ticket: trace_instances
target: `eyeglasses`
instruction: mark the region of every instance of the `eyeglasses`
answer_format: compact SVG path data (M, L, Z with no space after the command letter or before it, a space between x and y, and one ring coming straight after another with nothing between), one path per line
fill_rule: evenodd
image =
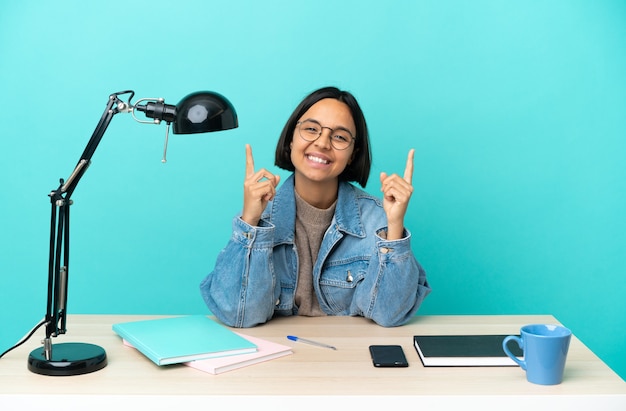
M300 137L306 141L311 142L316 141L321 136L323 129L329 129L331 133L330 136L330 141L333 148L337 150L345 150L353 143L355 139L352 135L351 132L343 128L332 129L328 127L324 127L315 120L305 120L297 123Z

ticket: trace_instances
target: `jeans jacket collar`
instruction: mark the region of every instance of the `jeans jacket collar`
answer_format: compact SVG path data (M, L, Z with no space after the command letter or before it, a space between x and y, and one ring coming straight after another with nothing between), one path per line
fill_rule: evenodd
M277 191L276 195L273 200L266 208L263 219L272 223L275 227L275 243L293 243L295 231L295 216L296 212L295 197L295 180L292 173ZM339 181L338 198L335 213L331 225L336 225L337 230L356 237L365 237L365 230L362 223L358 201L358 190L351 184L344 181Z

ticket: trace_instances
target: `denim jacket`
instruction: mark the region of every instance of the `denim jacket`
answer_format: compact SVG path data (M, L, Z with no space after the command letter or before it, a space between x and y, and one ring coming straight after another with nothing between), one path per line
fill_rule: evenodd
M379 200L347 182L340 182L335 214L324 236L313 270L313 284L321 309L328 315L362 316L373 320L381 326L397 326L406 323L417 311L423 300L430 291L425 272L415 258L410 247L410 233L405 230L405 238L389 241L378 235L386 230L386 215ZM298 272L298 260L294 242L296 209L294 191L294 179L292 174L278 190L274 199L267 206L257 227L247 224L237 215L233 220L233 233L226 247L219 253L214 270L200 284L201 294L212 313L222 322L232 327L250 327L266 322L276 315L297 315L298 308L294 303Z

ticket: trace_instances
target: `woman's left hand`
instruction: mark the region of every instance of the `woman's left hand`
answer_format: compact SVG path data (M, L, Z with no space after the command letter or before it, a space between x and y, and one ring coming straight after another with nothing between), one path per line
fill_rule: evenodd
M383 196L383 208L386 213L388 222L387 239L392 240L402 238L404 230L404 219L413 190L412 181L414 153L414 149L409 150L403 178L396 174L388 175L384 172L380 173L381 189Z

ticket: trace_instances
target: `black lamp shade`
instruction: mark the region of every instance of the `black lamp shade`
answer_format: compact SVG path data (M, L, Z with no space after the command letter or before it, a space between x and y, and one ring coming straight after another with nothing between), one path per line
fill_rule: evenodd
M183 98L176 107L176 118L173 125L173 132L176 134L186 134L218 131L232 129L238 127L238 122L237 115L233 106L228 99L218 93L206 91L192 93Z

